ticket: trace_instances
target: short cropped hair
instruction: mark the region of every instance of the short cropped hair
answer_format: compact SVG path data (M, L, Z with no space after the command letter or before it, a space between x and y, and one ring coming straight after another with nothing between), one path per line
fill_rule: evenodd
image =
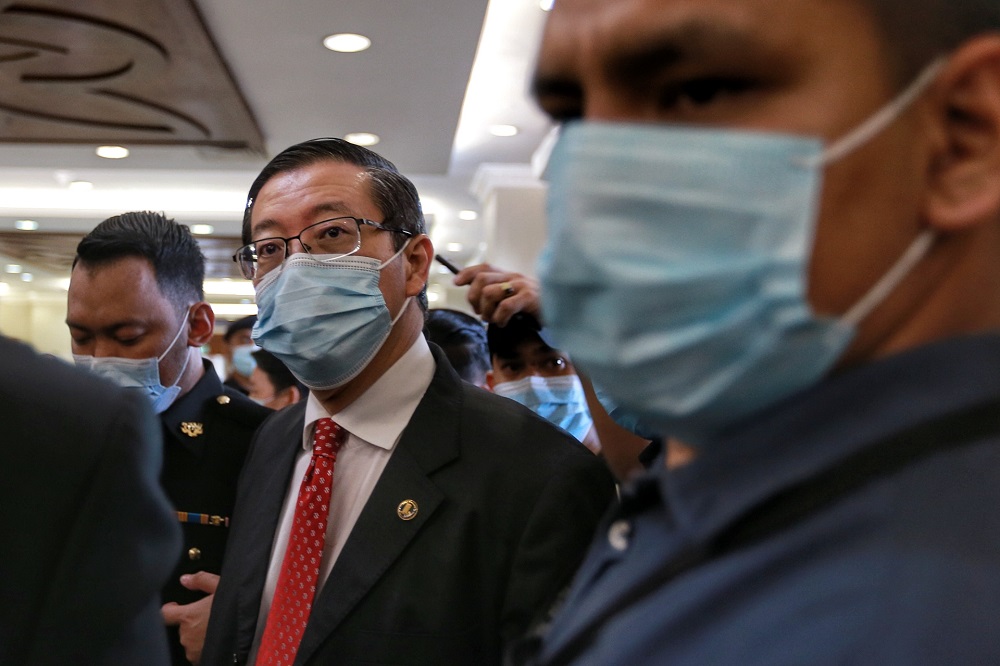
M979 34L1000 30L1000 3L996 0L862 0L863 5L868 7L883 35L896 86L903 87L937 57L948 54L963 42Z
M299 389L300 397L308 394L308 389L298 380L281 360L265 350L260 349L252 353L258 367L265 373L277 393L293 386Z
M159 290L180 309L203 299L203 286L205 270L205 258L197 241L186 225L182 225L160 213L143 211L125 213L105 219L78 243L73 266L80 262L89 267L95 267L129 257L146 258L152 266Z
M244 245L251 242L251 219L254 203L260 191L269 180L278 174L292 171L324 161L348 163L361 168L368 174L370 191L374 203L383 216L383 220L374 220L389 228L408 231L415 236L427 232L418 193L412 182L400 173L393 163L380 155L368 149L338 138L318 138L296 144L284 150L273 158L262 170L250 187L243 218L242 237ZM404 234L392 234L394 249L399 250L409 240ZM426 289L421 292L418 299L422 308L427 309Z
M437 308L427 311L424 332L427 339L441 347L452 366L464 381L480 384L491 367L485 326L479 319L460 311L443 308Z
M319 138L293 145L277 155L264 167L251 186L243 219L242 235L244 244L251 242L250 223L253 205L261 189L275 175L295 170L324 161L348 163L362 168L369 176L372 199L384 217L376 221L390 228L406 230L415 235L426 233L426 227L417 190L410 180L401 174L392 162L368 149L337 138ZM401 248L408 238L398 233L395 242L395 249Z

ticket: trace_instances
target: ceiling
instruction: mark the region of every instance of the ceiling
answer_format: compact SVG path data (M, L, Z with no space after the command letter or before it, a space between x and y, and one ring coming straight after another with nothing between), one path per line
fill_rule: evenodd
M204 237L210 277L235 277L229 255L236 245L247 188L267 159L289 145L310 138L369 131L382 138L373 149L390 159L416 183L435 236L469 239L462 246L443 244L438 249L462 264L481 258L487 238L482 220L459 219L459 211L479 211L469 186L481 163L528 163L549 127L525 93L545 12L536 0L302 0L290 4L255 0L0 0L0 297L64 288L75 241L106 217L129 209L161 210L188 225L211 225L213 231ZM322 47L323 37L345 31L370 37L372 47L360 53L336 53ZM125 159L103 159L94 153L98 145L124 146L131 152ZM521 131L515 136L495 137L489 131L494 124L514 125ZM37 231L17 229L20 219L37 222ZM233 286L230 301L246 296L245 286Z

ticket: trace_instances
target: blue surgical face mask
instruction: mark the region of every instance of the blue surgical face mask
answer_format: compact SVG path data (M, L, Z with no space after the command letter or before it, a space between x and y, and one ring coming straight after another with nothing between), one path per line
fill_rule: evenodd
M375 259L353 255L331 259L303 253L294 254L277 269L266 274L256 287L258 318L251 335L257 344L280 359L303 384L313 390L328 390L343 386L359 374L369 363L387 339L393 326L406 310L411 298L406 299L395 318L391 317L379 287L380 271L403 253L405 246L383 263Z
M582 441L593 425L582 385L577 375L554 377L529 376L516 381L499 383L492 388L495 393L515 400L556 425L568 431L578 440Z
M76 365L126 388L141 391L150 399L155 413L159 414L165 411L176 399L182 390L178 383L186 370L190 357L190 349L185 355L184 362L173 383L168 388L160 382L159 363L164 359L181 337L187 321L186 315L180 328L166 350L158 357L139 359L116 357L97 357L89 355L72 355Z
M839 318L815 315L807 301L808 264L813 245L823 165L840 158L889 125L932 80L940 65L936 62L893 102L825 151L821 140L773 134L647 125L582 123L566 127L549 162L548 240L539 265L544 320L555 341L621 408L658 433L701 444L727 426L810 385L829 371L852 339L857 323L872 310L923 256L934 239L930 231L919 235L893 268L847 313Z
M252 344L250 345L241 345L232 349L232 365L236 372L245 377L249 377L257 367L257 363L252 354L261 348Z

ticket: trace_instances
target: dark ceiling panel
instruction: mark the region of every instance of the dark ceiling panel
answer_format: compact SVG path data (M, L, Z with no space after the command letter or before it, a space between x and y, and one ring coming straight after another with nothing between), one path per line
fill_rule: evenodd
M76 251L76 247L85 234L61 233L44 233L0 232L0 254L32 267L36 267L54 274L69 274ZM242 242L236 237L198 236L197 240L206 258L205 278L226 278L243 279L236 264L231 257Z
M36 0L29 2L0 2L0 142L196 145L264 152L264 142L253 116L191 0L145 0L136 3L117 0Z

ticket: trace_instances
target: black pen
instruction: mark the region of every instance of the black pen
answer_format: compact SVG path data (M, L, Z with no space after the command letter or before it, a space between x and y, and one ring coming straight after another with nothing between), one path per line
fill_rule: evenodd
M460 269L439 254L435 255L435 259L451 272L457 275L460 271Z

